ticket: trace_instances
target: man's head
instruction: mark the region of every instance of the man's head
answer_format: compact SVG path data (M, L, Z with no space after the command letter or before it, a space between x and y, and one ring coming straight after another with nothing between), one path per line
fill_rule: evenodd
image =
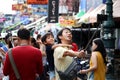
M17 33L18 37L19 38L25 40L29 40L30 38L30 31L24 28L20 29L19 29Z
M72 41L72 33L70 29L68 28L63 28L63 29L59 31L57 36L58 42L58 43L62 43L62 41L69 43L73 42Z

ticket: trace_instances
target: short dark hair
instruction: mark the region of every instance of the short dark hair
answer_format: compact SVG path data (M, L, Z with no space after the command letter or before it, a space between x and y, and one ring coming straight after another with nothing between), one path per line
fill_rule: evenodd
M8 33L5 37L5 41L8 45L8 41L10 41L10 39L8 38L12 37L12 33Z
M21 39L29 40L30 38L30 31L25 28L21 28L23 29L19 29L17 33L18 37Z
M42 42L46 42L47 37L51 35L53 36L52 32L47 32L46 34L42 36L41 40Z
M60 43L61 43L61 40L59 38L60 35L61 37L64 30L70 30L68 31L72 32L70 28L64 28L58 32L57 37L57 42Z
M41 38L41 35L39 33L37 36L37 39Z
M31 41L32 45L33 46L39 49L40 48L38 43L36 42L35 38L31 37Z

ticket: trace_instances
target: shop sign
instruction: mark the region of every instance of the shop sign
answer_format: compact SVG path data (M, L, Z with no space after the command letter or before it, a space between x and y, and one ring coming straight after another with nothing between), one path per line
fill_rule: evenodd
M19 11L20 11L22 15L30 15L32 12L32 8L31 8L26 4L13 4L12 6L12 10Z
M49 7L48 12L48 23L58 23L58 4L59 0L49 0L48 9Z
M66 27L67 26L75 26L76 22L76 20L71 16L67 17L69 16L60 16L59 19L60 26Z
M12 4L12 10L18 11L23 10L23 4Z
M60 25L65 27L66 26L74 26L75 24L75 20L60 20Z
M48 0L27 0L27 4L48 4Z

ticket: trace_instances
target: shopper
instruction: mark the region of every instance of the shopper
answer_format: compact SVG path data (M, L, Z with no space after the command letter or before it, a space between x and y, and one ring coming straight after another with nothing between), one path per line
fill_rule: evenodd
M73 61L73 57L79 57L79 58L84 56L84 51L83 50L79 52L77 51L73 51L72 48L65 46L59 46L55 48L54 53L54 60L55 68L59 71L60 71L64 72L72 62ZM66 44L70 45L72 40L72 33L70 29L68 28L62 28L64 29L60 30L57 36L58 42L60 44ZM56 80L60 80L59 76L57 72L57 70L55 76L56 74Z
M103 43L101 39L99 38L97 38L93 40L92 47L92 52L90 60L90 68L85 70L80 70L81 75L82 74L84 74L88 73L88 80L105 80L106 72L106 62L107 64L106 57L106 51Z
M42 59L44 68L44 72L43 73L40 77L40 80L47 80L48 76L47 72L48 70L47 59L46 52L46 48L44 44L42 43L41 38L42 37L39 33L36 38L37 45L38 43L39 45L39 49L41 50L42 54Z
M13 48L12 49L12 54L17 68L19 73L20 73L21 79L22 80L35 80L36 78L36 74L37 74L41 75L43 71L42 56L41 51L39 49L35 48L32 45L31 47L30 40L30 31L24 28L20 29L19 29L17 33L18 37L19 46L17 46ZM4 75L9 75L10 80L17 80L14 72L9 59L8 54L7 52L6 57L3 70Z
M41 41L42 39L43 44L45 44L46 50L47 59L49 72L48 71L49 77L50 80L55 80L55 76L54 63L54 56L53 58L54 49L52 49L52 47L54 44L54 37L52 33L51 32L47 32L44 36L43 34Z

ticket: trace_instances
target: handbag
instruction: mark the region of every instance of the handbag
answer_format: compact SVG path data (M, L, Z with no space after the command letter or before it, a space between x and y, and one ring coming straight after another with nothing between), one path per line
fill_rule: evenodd
M17 80L21 80L20 77L20 75L17 68L13 58L12 51L12 50L11 48L8 52L8 57L9 55L10 62L14 71L15 75L17 79Z
M77 76L77 71L79 70L80 66L77 62L77 58L75 58L72 62L64 72L60 71L59 71L56 69L58 73L60 80L72 80L76 78Z

